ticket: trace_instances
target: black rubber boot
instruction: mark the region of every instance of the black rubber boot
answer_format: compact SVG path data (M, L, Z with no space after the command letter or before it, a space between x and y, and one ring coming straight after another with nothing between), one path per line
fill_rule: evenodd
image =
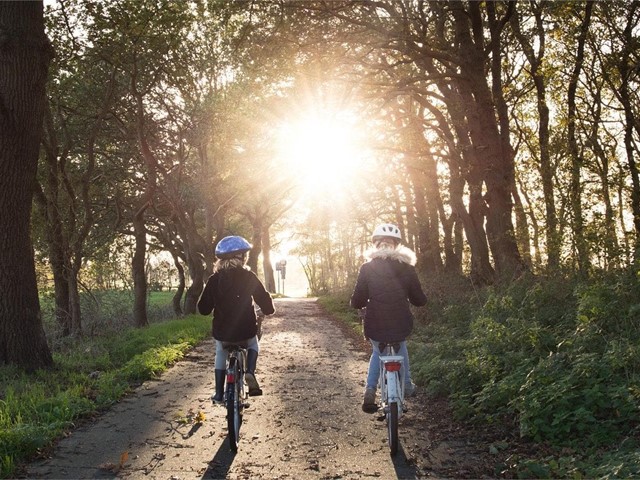
M226 370L222 369L216 369L214 373L215 379L215 394L211 397L213 402L217 404L222 404L224 401L224 391L226 375Z
M255 375L256 363L257 365L258 352L254 350L250 349L247 352L247 366L245 374L245 379L249 388L249 396L258 396L262 395L262 391L260 388Z

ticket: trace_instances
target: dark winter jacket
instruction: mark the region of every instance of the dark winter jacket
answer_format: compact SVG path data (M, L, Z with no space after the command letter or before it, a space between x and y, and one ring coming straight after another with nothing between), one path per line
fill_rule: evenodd
M200 314L207 315L213 311L213 337L217 340L228 342L237 342L254 337L257 333L256 315L254 310L253 301L259 306L265 315L272 315L275 311L272 299L258 278L254 273L243 267L218 270L209 278L198 302L198 309Z
M413 317L409 305L422 306L426 304L427 298L421 287L415 268L415 254L409 249L405 247L400 247L395 250L377 250L370 254L370 260L361 266L355 288L350 301L352 308L366 308L364 323L364 333L366 337L379 342L395 342L404 341L412 331L413 325Z

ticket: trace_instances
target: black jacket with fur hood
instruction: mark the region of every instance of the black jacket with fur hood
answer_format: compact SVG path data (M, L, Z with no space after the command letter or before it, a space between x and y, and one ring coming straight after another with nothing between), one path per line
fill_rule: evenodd
M350 301L352 308L366 308L364 323L364 333L366 337L379 342L395 342L404 341L412 331L413 325L413 317L409 305L422 306L426 304L427 298L421 287L415 268L416 258L414 252L408 248L400 246L394 250L388 249L376 250L369 254L370 261L361 266L355 288Z
M272 315L275 311L272 298L258 278L253 272L243 267L236 267L217 271L208 279L197 305L200 314L207 315L213 311L213 337L217 340L227 342L237 342L253 338L257 333L257 321L253 301L259 306L265 315Z

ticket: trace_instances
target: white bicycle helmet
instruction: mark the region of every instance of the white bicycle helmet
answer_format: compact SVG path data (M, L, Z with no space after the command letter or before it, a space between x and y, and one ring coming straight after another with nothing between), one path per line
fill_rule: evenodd
M386 223L377 226L374 230L372 237L372 241L375 242L380 240L385 237L393 238L399 242L401 242L402 239L400 231L398 227L392 224Z

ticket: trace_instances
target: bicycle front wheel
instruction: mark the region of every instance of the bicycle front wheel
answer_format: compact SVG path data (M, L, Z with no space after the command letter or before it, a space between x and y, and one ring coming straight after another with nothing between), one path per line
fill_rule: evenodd
M398 448L398 406L397 402L391 402L388 406L387 420L388 434L388 440L389 444L390 452L392 456L397 454Z

